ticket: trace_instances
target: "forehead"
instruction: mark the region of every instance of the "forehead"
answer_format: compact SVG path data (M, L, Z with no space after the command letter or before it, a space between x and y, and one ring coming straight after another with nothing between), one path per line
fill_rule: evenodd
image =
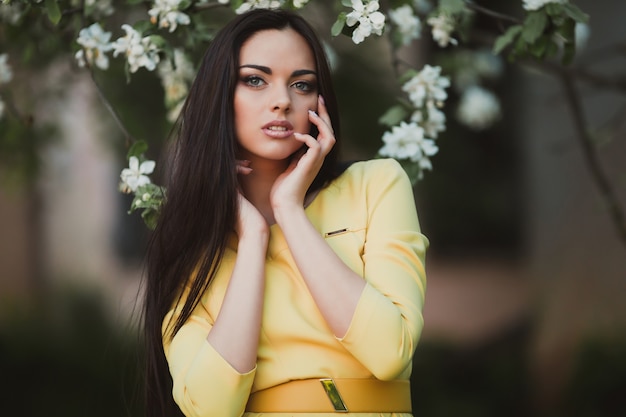
M270 67L287 67L301 69L315 69L315 59L312 51L309 45L303 37L297 32L290 28L280 30L272 29L258 32L252 36L242 45L240 53L240 65L252 64Z

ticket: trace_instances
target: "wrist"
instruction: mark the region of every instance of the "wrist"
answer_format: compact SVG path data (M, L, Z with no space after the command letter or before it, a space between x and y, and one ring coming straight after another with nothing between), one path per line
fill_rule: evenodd
M274 217L276 221L279 225L283 226L290 221L299 218L306 217L304 208L302 204L290 203L292 204L282 204L273 208Z
M256 246L267 246L269 239L269 227L266 225L262 225L256 228L247 227L243 232L239 234L238 238L239 242L239 246L250 244Z

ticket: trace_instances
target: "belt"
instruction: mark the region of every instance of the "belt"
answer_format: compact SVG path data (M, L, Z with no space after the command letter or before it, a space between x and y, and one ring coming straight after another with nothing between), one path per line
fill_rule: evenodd
M321 379L308 379L291 381L250 394L246 408L246 412L267 413L326 413L341 412L364 413L408 413L412 412L411 401L410 384L408 380L401 380L383 381L375 379L336 379L325 378Z

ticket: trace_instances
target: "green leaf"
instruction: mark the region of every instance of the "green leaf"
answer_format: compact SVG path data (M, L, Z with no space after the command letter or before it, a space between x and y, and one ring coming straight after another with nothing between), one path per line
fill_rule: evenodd
M563 11L563 8L561 4L557 3L547 3L542 9L550 16L558 16L562 15Z
M162 49L167 45L167 41L160 35L150 35L149 37L150 41L160 49Z
M563 9L568 16L576 21L576 22L585 23L589 20L589 15L581 11L578 7L570 3L566 3L563 5Z
M522 26L518 25L514 25L509 28L504 34L497 38L495 42L494 41L493 53L497 55L498 54L514 41L515 37L522 31Z
M542 37L541 37L529 47L529 52L534 56L537 58L541 58L545 55L547 48L548 44L551 42L549 38L544 36Z
M142 219L143 217L144 222L146 225L150 230L154 230L156 228L158 220L158 211L156 211L152 209L145 209L141 214Z
M419 73L418 72L417 70L411 68L404 73L398 78L398 83L403 84L407 82Z
M154 25L148 20L140 20L132 24L133 29L134 29L141 34L142 34L154 28Z
M532 43L540 37L543 33L545 29L548 22L547 15L542 11L535 11L529 13L524 22L522 33L522 36L527 43Z
M46 0L45 5L47 12L49 20L55 25L57 25L61 19L62 15L58 4L56 0Z
M567 20L564 24L558 27L557 31L565 41L567 43L575 43L575 29L576 25L575 21L571 20Z
M387 110L379 119L378 122L389 127L395 126L405 119L408 114L407 109L400 105L395 105Z
M345 12L341 12L338 16L336 22L332 25L331 32L332 36L337 36L341 34L346 22L346 14Z
M555 42L551 40L547 45L545 55L543 56L548 57L552 57L556 55L559 50L559 47Z
M350 0L341 0L341 4L346 7L352 8L352 1Z
M148 144L144 141L143 140L139 140L139 141L134 142L129 149L127 155L128 160L129 158L133 156L138 157L145 153L146 152L148 148Z
M184 10L188 8L192 5L192 2L189 0L183 0L179 3L178 8L180 11Z
M526 55L528 51L528 45L523 38L524 37L519 36L514 42L514 47L513 45L512 50L509 55L509 58L512 62L515 58L520 57Z

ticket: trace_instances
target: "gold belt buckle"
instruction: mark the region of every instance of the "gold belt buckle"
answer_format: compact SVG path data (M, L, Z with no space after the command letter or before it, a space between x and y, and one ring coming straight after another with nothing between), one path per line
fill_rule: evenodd
M332 378L321 378L320 381L336 413L337 412L349 412Z

